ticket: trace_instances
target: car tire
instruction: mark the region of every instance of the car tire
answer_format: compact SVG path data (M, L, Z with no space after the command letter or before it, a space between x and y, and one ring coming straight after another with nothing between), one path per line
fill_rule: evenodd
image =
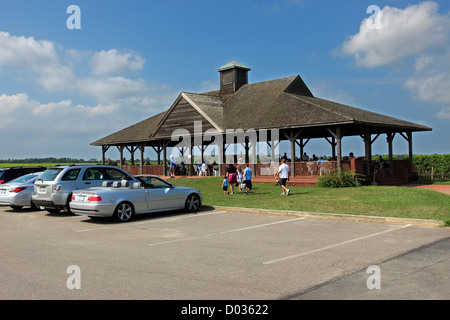
M131 203L127 202L121 202L116 208L114 212L113 217L116 221L121 222L127 222L131 220L134 216L135 212L134 213L134 208Z
M185 210L189 212L195 212L199 209L201 204L200 199L200 198L197 194L193 193L188 196L185 203Z
M24 206L10 206L13 210L20 211L23 207Z

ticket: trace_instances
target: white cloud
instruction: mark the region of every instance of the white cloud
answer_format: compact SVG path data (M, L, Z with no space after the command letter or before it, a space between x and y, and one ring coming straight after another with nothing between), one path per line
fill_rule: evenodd
M97 52L92 56L91 61L92 73L96 75L108 75L122 72L131 71L137 71L142 69L146 60L140 55L130 51L122 52L116 49L109 49L111 50Z
M144 95L149 88L148 84L142 79L131 79L121 75L109 76L108 74L141 70L146 60L139 55L131 51L121 51L114 49L92 53L70 49L63 51L59 54L54 43L46 40L36 40L32 37L12 36L6 32L0 32L0 67L15 67L29 73L30 77L43 88L50 92L62 92L86 95L93 97L100 102L104 103L135 95ZM93 76L87 77L82 77L76 74L77 66L84 63L86 58L90 60Z
M426 102L430 102L430 108L435 108L435 104L448 106L450 102L450 53L448 49L450 42L450 16L439 14L437 2L427 1L401 9L387 6L380 11L380 29L369 29L367 23L368 19L364 19L361 23L359 32L346 40L340 49L341 54L352 56L355 60L357 66L369 68L384 66L394 66L399 63L406 67L410 66L412 71L405 79L403 85L405 89L409 90L413 98ZM442 119L449 119L448 112L448 107L444 107L440 112L434 114L435 117Z
M445 48L448 46L448 37L450 29L450 17L438 14L438 5L434 2L423 2L416 5L412 5L404 9L395 8L387 6L380 10L379 14L381 14L380 28L369 29L367 23L368 19L364 19L361 23L359 33L352 36L344 42L341 49L341 53L345 55L353 56L358 66L371 68L380 66L391 65L406 58L415 57L430 49Z
M450 107L447 107L443 108L440 112L435 115L438 118L446 120L450 120Z
M36 82L48 90L60 90L66 87L72 81L74 76L73 71L62 63L52 42L44 40L37 41L32 37L21 37L11 36L9 33L0 31L0 66L13 67L19 67L37 74Z
M24 92L13 95L0 94L0 116L2 120L2 126L0 126L0 135L2 139L2 157L9 157L8 155L25 152L30 157L57 154L76 155L79 150L86 150L91 142L102 132L106 134L120 129L126 124L131 124L134 120L133 115L129 114L126 108L118 103L112 103L92 105L73 104L71 100L64 100L45 103L32 99ZM140 113L136 116L143 117Z
M415 72L404 82L404 87L410 91L414 98L427 102L435 103L447 106L450 105L450 49L446 54L430 56L422 56L417 58L415 62ZM434 116L443 119L449 119L447 115L448 111L448 106Z
M79 93L95 97L97 100L102 102L111 101L135 95L145 95L148 90L149 90L148 85L143 79L134 80L120 76L115 77L99 78L91 78L77 79L74 86Z

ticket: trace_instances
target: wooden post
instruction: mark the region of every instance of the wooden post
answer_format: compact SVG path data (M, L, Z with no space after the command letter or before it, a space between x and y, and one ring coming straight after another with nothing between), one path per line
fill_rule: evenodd
M291 177L295 177L295 139L290 139L291 157L291 164L290 173Z
M301 137L300 141L301 142L296 144L299 144L300 150L300 159L301 161L304 153L304 147L303 140Z
M225 140L223 136L222 137L222 142L220 145L218 142L217 146L218 144L218 175L222 177L224 173L222 169L222 165L224 164L225 158Z
M141 157L140 166L140 174L144 174L143 170L144 160L144 154L146 143L142 143L139 145L140 153L140 159Z
M365 151L366 167L367 175L370 176L371 172L371 160L372 156L371 147L372 142L371 137L370 128L368 127L363 127L362 129L363 133L362 137L364 141L365 147Z
M120 159L119 164L121 169L123 165L124 165L123 162L123 151L124 147L122 146L117 146L118 150L119 148L120 155Z
M167 176L167 168L166 164L167 154L167 145L169 145L165 142L164 142L162 147L163 155L162 163L163 165L163 176Z
M252 161L251 159L252 165L252 175L255 176L256 176L256 164L257 160L256 149L256 141L252 141L251 143L252 155Z
M333 154L333 158L336 157L337 161L337 170L340 171L342 170L342 131L340 126L336 126L336 130L334 131L331 129L327 127L327 129L330 133L332 135L332 139L331 143L327 138L328 142L332 145ZM337 156L336 153L336 148L337 150Z
M388 148L389 164L389 174L393 174L394 173L393 160L393 141L395 134L395 133L388 132L387 135Z
M102 165L105 165L105 156L106 152L110 147L111 146L102 146Z
M302 129L301 129L296 132L295 131L291 129L289 132L289 135L284 132L283 133L288 140L290 141L291 155L291 161L290 174L293 178L295 175L295 144L297 139L300 135L302 131ZM303 154L299 155L302 156L302 155Z
M194 172L194 167L195 163L194 162L194 138L191 138L191 144L189 148L190 158L190 165L189 176L193 176Z
M413 155L412 138L412 132L407 132L408 141L409 159L410 172L412 175L413 171Z
M331 144L332 152L332 158L333 160L336 156L336 138L333 134L331 141L332 140Z
M341 128L342 127L338 126L336 128L336 139L337 157L337 169L339 173L342 169L342 137Z

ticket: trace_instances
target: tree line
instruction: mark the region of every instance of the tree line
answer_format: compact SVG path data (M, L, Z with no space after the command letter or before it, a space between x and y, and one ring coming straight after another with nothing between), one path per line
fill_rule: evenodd
M36 158L14 159L3 159L5 160L0 159L0 163L22 163L26 164L41 163L96 163L100 162L100 161L94 158L88 159L90 160L72 158L68 157L54 158L56 157L47 157L43 158Z

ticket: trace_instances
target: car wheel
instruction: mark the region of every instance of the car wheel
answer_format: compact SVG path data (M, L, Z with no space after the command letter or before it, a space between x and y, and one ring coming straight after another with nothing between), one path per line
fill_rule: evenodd
M18 211L22 209L24 207L22 206L10 206L12 209Z
M131 203L125 202L121 202L116 208L114 212L113 216L115 220L121 222L125 222L129 221L133 218L134 214L134 209Z
M187 198L185 204L185 210L190 212L194 212L198 210L200 207L200 197L196 194L190 194Z

